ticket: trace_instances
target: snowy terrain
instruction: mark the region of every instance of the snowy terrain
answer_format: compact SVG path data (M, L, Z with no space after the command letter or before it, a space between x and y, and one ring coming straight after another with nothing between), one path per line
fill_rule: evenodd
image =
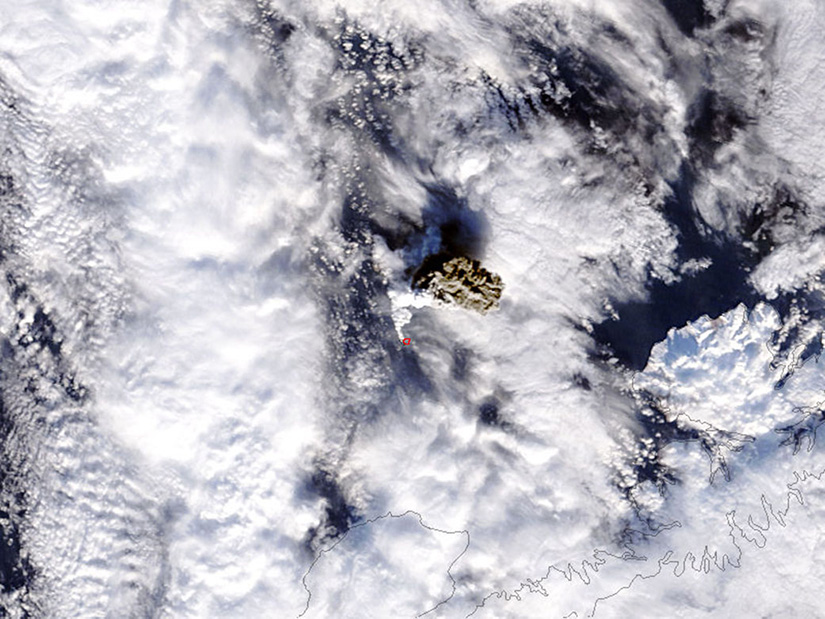
M825 377L822 371L825 252L825 5L818 0L636 0L308 1L0 0L0 340L0 548L0 615L16 618L141 617L311 618L824 617L817 588L825 574L825 456L816 431L825 421ZM480 265L504 284L498 308L482 314L414 286L424 266L453 258Z

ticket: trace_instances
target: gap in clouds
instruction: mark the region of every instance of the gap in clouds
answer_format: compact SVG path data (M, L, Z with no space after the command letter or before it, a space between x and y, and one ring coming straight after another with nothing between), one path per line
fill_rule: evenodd
M330 600L354 594L342 585L363 556L379 557L391 575L404 575L434 600L444 598L444 570L429 584L392 537L347 536L377 514L417 510L442 531L471 531L473 543L449 571L456 587L441 616L464 615L491 591L514 591L552 565L582 565L601 548L604 572L582 567L602 593L629 581L637 558L623 554L629 526L670 513L684 521L684 537L660 536L687 549L690 535L718 543L719 529L697 525L691 499L716 500L707 483L707 455L716 463L735 446L725 426L669 418L662 404L635 400L629 381L671 329L764 296L799 230L816 229L816 214L791 166L767 150L757 130L768 100L773 24L698 4L617 2L595 8L576 3L443 5L303 3L156 3L150 11L127 4L24 8L51 30L16 28L5 50L18 66L14 87L33 100L38 129L14 119L28 150L10 156L26 174L12 175L35 213L10 215L8 253L32 294L27 339L9 344L36 361L10 361L3 394L13 393L20 428L44 406L26 387L39 365L56 417L28 431L49 459L36 484L41 510L20 517L20 550L43 575L37 597L68 615L124 608L189 616L266 616L302 606L300 581L311 559L343 538L323 590ZM392 295L407 293L414 267L438 252L481 258L506 283L500 309L482 318L430 302L408 305L410 347L399 342ZM790 302L780 356L820 302L814 294ZM367 586L356 608L392 607L394 592ZM561 605L595 599L576 585L559 592ZM803 358L819 354L809 328ZM5 332L16 333L10 309Z

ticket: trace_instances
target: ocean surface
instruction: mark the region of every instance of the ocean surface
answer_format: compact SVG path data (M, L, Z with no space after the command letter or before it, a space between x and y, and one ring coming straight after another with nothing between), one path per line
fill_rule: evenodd
M14 618L492 618L825 617L818 593L825 571L819 552L825 532L825 455L815 439L825 417L822 353L825 308L825 4L817 0L527 0L339 0L273 1L0 0L0 616Z

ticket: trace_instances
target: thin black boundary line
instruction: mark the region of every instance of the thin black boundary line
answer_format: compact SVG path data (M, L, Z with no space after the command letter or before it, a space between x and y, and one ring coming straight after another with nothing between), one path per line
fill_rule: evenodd
M793 505L792 498L804 506L804 494L795 485L812 478L820 482L825 475L825 468L816 473L803 468L792 471L794 480L786 484L788 490L784 498L785 506L775 510L765 493L761 494L760 500L766 524L762 526L754 521L754 517L758 512L747 514L748 524L756 535L749 535L743 527L736 523L736 509L726 512L729 535L738 551L736 557L724 552L720 557L718 551L711 555L706 545L699 558L689 551L679 560L673 560L674 550L668 550L657 561L658 569L650 574L637 573L627 583L610 594L596 598L587 617L595 617L599 603L610 599L631 588L636 581L650 579L660 575L666 565L674 565L674 577L681 578L690 567L695 571L709 573L712 565L721 571L726 571L727 565L738 570L745 552L735 534L762 550L768 543L765 534L771 529L773 519L782 527L787 526L785 520ZM498 590L489 594L464 618L472 617L493 596L508 602L514 599L521 601L521 593L525 588L530 593L539 593L545 597L550 597L541 583L550 578L552 572L561 573L570 583L576 574L587 587L592 583L587 573L588 566L597 574L600 566L608 562L596 555L605 555L626 561L635 560L647 561L647 557L639 557L632 550L624 555L619 555L597 548L593 552L596 564L583 559L581 573L569 562L565 570L552 565L548 567L545 576L537 580L526 579L518 588L511 591ZM646 537L654 537L664 530L682 526L681 522L676 521L661 527L653 534L641 533ZM579 616L575 610L564 617ZM696 559L700 559L699 568L696 568Z
M312 570L323 555L331 551L346 539L353 530L373 524L378 521L388 518L402 518L412 514L417 517L419 525L430 531L449 535L466 534L466 542L464 548L453 560L447 568L447 574L451 581L452 589L450 595L428 610L416 615L416 618L429 614L448 602L454 597L458 585L452 574L452 570L455 565L464 555L470 547L471 540L469 531L465 529L450 531L445 530L425 524L423 517L420 513L414 510L408 510L400 514L395 514L389 511L385 514L378 516L352 526L344 535L328 547L321 550L310 565L301 580L303 586L307 594L306 606L297 618L303 617L309 610L312 597L312 593L307 583L307 579Z
M762 537L761 544L758 537L749 537L744 529L735 522L736 509L726 513L726 519L730 529L729 534L738 552L735 559L726 553L719 557L716 551L712 558L706 545L702 554L699 570L694 567L697 557L689 550L680 561L671 560L674 550L669 550L657 561L658 569L653 574L645 575L640 572L633 576L630 582L608 595L596 598L588 617L594 617L599 603L609 599L628 589L638 580L647 580L660 575L664 565L675 565L674 574L678 579L686 572L689 559L694 570L709 572L711 560L720 571L726 571L725 563L736 569L740 567L744 552L734 536L734 529L738 529L739 536L761 549L768 543L764 534L770 530L772 516L782 527L786 527L785 518L790 511L792 497L804 506L804 495L795 485L810 478L821 482L825 472L825 467L817 474L804 469L793 470L795 480L785 485L788 489L785 508L776 511L763 492L760 500L767 523L764 528L753 521L754 513L748 514L748 526ZM545 597L550 596L540 583L550 578L552 571L559 572L571 583L574 572L587 587L592 582L586 571L589 566L593 573L599 573L599 566L605 565L607 560L598 558L599 553L626 561L637 560L647 561L647 557L639 557L630 546L626 546L629 552L621 556L601 549L594 549L592 554L596 560L595 565L586 559L581 562L581 573L569 562L565 570L550 564L544 577L537 580L525 579L518 588L509 591L499 590L486 595L464 619L471 617L492 597L503 598L507 603L513 599L521 601L520 593L525 589L532 593L539 593ZM817 355L800 362L797 353L802 351L806 345L798 345L789 355L790 361L784 364L785 382L813 358L815 363L819 362L821 355ZM705 450L711 461L709 483L713 483L716 472L721 468L727 480L729 479L724 458L720 458L722 467L714 467L715 457ZM654 537L664 530L683 525L679 520L661 526L652 534L640 532L644 537ZM719 431L712 424L694 419L685 413L679 413L673 418L685 417L695 424ZM744 443L755 442L755 437L737 433L727 433ZM813 429L806 452L811 452L815 446L817 425ZM772 358L772 367L778 356L772 350L769 341L764 344ZM721 445L734 453L740 451L723 440ZM636 390L636 375L631 380L631 389ZM745 320L750 321L751 311L746 310ZM563 617L579 616L575 610ZM794 448L793 456L797 456L799 445ZM700 439L692 439L682 442L691 443ZM680 574L676 573L680 565L682 569ZM815 405L819 408L825 401ZM798 406L795 411L802 410Z

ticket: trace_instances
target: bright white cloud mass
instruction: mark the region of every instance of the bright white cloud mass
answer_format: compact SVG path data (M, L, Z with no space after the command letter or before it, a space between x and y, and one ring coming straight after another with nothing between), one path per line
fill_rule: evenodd
M3 617L316 618L824 617L819 597L825 524L825 453L816 438L825 416L823 371L825 183L825 6L817 0L681 0L265 1L0 0L0 440L0 606Z

